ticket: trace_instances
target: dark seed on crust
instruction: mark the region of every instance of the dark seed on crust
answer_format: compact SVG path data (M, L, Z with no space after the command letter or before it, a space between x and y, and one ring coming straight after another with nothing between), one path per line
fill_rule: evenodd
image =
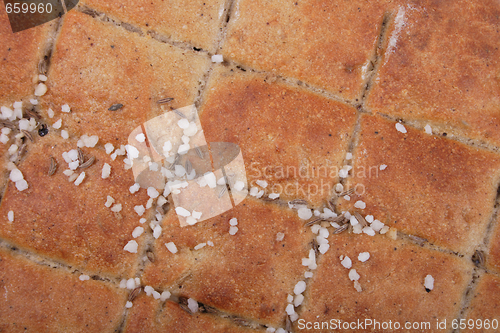
M116 111L122 108L123 106L123 104L117 103L118 104L114 104L107 110L112 111Z
M49 168L48 175L51 176L54 174L57 169L57 165L58 167L56 160L52 157L50 157L50 164Z

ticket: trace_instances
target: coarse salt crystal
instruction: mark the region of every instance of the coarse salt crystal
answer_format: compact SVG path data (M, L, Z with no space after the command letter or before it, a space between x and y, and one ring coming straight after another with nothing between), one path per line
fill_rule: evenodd
M63 106L62 104L61 110L62 112L69 113L71 110L68 104L64 104Z
M155 291L153 291L152 295L154 299L160 299L161 296L159 292Z
M234 189L238 191L242 191L245 186L245 183L241 181L236 181L234 185Z
M158 225L154 228L153 232L153 236L156 240L157 239L160 237L162 230L161 226L159 225Z
M62 124L62 119L59 119L59 120L55 122L52 126L52 127L56 129L60 129Z
M293 315L291 314L295 313L294 307L293 304L288 304L285 310L288 315Z
M174 254L178 252L178 250L176 246L173 242L168 242L170 243L165 243L165 245L170 252Z
M357 290L355 291L362 292L362 288L359 282L358 281L354 281L354 288Z
M147 296L151 296L154 291L155 291L154 288L148 285L144 287L144 292L145 292Z
M61 132L61 136L63 139L67 139L69 138L69 134L66 130L62 130Z
M344 186L340 183L339 183L335 185L335 191L341 193L339 192L343 192Z
M11 222L15 221L14 220L14 213L13 211L9 211L8 214L8 220Z
M108 155L112 153L114 149L114 148L113 144L109 143L107 143L104 145L106 154L108 154Z
M385 170L387 167L387 165L383 164L381 165L380 166L380 170Z
M346 160L351 160L352 158L352 153L346 153Z
M266 188L268 186L268 182L264 180L258 180L257 179L256 184L263 188Z
M307 220L311 218L313 214L311 209L302 207L304 208L299 208L297 212L298 212L299 219L300 218L304 220Z
M212 62L217 63L222 63L223 61L223 55L221 55L215 54L217 55L212 55L211 60Z
M79 276L79 280L81 281L85 281L90 279L90 277L88 275L82 274Z
M120 212L122 209L122 205L120 204L115 204L115 206L114 204L112 208L111 206L111 211L116 212Z
M183 217L187 217L191 215L191 213L189 211L182 207L176 207L175 210L177 214Z
M136 288L136 282L134 278L131 278L127 280L127 286L126 284L127 289L131 290Z
M143 143L145 140L145 135L142 133L138 134L137 134L135 138L137 141Z
M273 200L279 198L280 194L276 193L270 193L268 197Z
M312 278L313 277L313 273L311 272L305 272L304 274L305 278Z
M402 133L407 133L407 131L404 125L400 123L396 123L396 125L395 126L398 131Z
M127 301L125 305L125 308L132 308L133 304L132 302L128 301Z
M24 177L22 173L19 169L16 168L11 170L9 177L12 182L16 182L20 180L24 179Z
M320 244L318 248L318 249L321 254L325 254L328 250L330 246L329 244Z
M17 152L19 147L15 144L13 144L9 147L8 152L11 156L12 155Z
M297 295L301 294L305 291L306 287L306 283L303 281L298 281L294 288L294 294Z
M187 119L183 118L184 119L180 119L177 124L178 124L178 126L182 129L187 129L189 126L189 121Z
M361 234L362 232L362 230L363 228L361 224L356 224L358 225L353 226L352 232L355 234Z
M351 269L349 272L349 278L351 281L355 281L359 280L360 276L356 271L355 269Z
M238 229L238 227L236 226L231 226L229 230L229 234L231 235L235 235L237 233Z
M431 275L427 275L424 280L424 287L429 290L433 290L434 284L434 279Z
M2 144L7 144L10 139L9 138L6 134L1 134L0 137L0 142L4 143Z
M199 243L201 244L197 244L194 248L194 250L198 250L206 246L208 244L204 243Z
M342 266L343 266L348 269L350 269L352 266L352 260L347 256L342 260L341 261Z
M432 134L432 130L431 126L427 124L424 128L426 134Z
M160 300L163 301L165 301L170 298L171 294L169 291L163 291L160 296Z
M199 307L198 302L191 298L190 297L187 301L188 303L188 307L192 313L194 313L198 312Z
M22 179L22 180L17 181L16 180L15 185L18 190L19 191L23 191L27 189L28 188L28 184L26 180Z
M353 227L354 226L359 224L359 222L356 218L355 216L351 216L350 219L350 223Z
M140 236L144 232L144 228L140 227L136 227L132 233L132 237L136 238Z
M381 231L381 229L385 227L384 223L383 223L378 220L374 220L371 224L370 226L373 230L377 232Z
M363 253L359 253L358 258L359 261L362 262L366 262L370 257L370 256L369 252L361 252Z
M294 306L297 307L301 305L304 299L304 296L301 294L294 296Z
M389 226L385 226L380 230L380 234L385 234L390 230Z
M130 186L129 190L132 194L136 192L140 189L140 185L137 183L133 184L135 185Z
M318 234L320 229L321 229L321 225L319 224L313 224L311 227L311 229L312 233L317 234Z
M37 96L43 96L47 91L47 86L43 83L39 83L35 88L34 95Z
M147 190L147 193L150 198L157 198L159 196L159 192L153 187L149 187Z
M111 169L111 167L108 163L104 163L102 170L102 178L104 179L109 178Z
M128 158L132 160L138 158L139 156L139 152L137 148L132 145L126 145L125 148L127 152L128 156Z
M362 232L370 236L374 236L375 234L375 230L374 232L373 228L367 226L362 229Z
M39 73L38 78L39 80L44 82L48 80L46 79L48 79L46 75L40 74Z
M249 194L251 195L249 196L253 196L256 197L258 195L259 191L260 190L256 187L252 187L250 190Z
M139 216L142 216L144 214L145 210L144 206L142 205L138 205L134 207L134 209Z
M129 252L132 253L137 253L138 245L136 241L132 240L125 245L124 250Z
M236 218L231 218L229 221L230 225L232 226L236 226L238 223Z
M107 198L107 202L106 200L105 206L109 208L115 201L115 199L108 195Z
M55 114L54 113L54 112L50 107L47 111L47 113L49 117L49 118L53 118Z
M366 208L366 203L360 200L358 200L354 205L355 208L364 209Z
M343 198L345 199L343 200L350 201L350 196L349 195L345 195Z
M276 241L282 241L284 238L285 234L280 232L279 231L276 235Z
M368 223L372 223L374 220L374 219L373 215L367 215L366 217L365 215L365 219Z

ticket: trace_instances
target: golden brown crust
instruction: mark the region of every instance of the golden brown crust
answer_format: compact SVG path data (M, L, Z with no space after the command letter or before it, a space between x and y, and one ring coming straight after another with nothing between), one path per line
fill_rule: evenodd
M11 107L10 103L20 100L25 97L33 94L35 85L33 81L34 77L38 74L38 64L42 57L49 31L53 29L55 23L51 22L37 27L13 34L11 30L3 1L0 1L0 38L1 42L0 51L0 68L2 68L2 75L0 75L0 104Z
M279 193L282 199L299 198L305 199L315 205L321 204L325 198L329 198L333 185L338 179L337 171L342 161L355 124L355 109L301 89L293 88L281 83L268 83L264 77L255 74L229 70L219 69L214 71L213 77L208 87L210 91L202 108L200 118L208 142L229 142L236 143L241 147L248 179L253 187L256 180L265 180L270 184L266 190L268 194L272 192Z
M153 333L168 332L174 333L193 332L222 333L234 333L265 332L265 329L254 329L242 327L235 324L228 319L222 318L216 315L198 313L192 314L180 308L178 304L171 301L167 301L162 305L159 301L155 300L151 297L139 297L134 303L133 307L130 311L124 331L126 333L149 332Z
M479 280L477 285L474 291L474 295L465 313L462 318L465 319L467 328L462 331L465 332L493 332L497 330L500 319L500 278L497 276L489 274L484 274ZM488 329L483 329L487 319L491 327ZM493 319L496 319L496 325L491 325ZM474 320L474 325L470 325L470 320ZM473 329L468 329L472 327ZM480 321L481 327L479 324Z
M64 18L64 25L58 38L49 73L48 92L42 99L44 115L50 106L56 115L50 122L63 118L63 127L69 128L74 135L97 135L105 142L126 144L126 139L132 130L146 121L162 113L157 101L168 96L175 99L166 107L173 108L185 106L193 103L197 93L197 84L208 65L208 60L190 51L184 51L170 45L143 38L107 23L102 23L72 9ZM107 110L116 102L125 105L120 110L114 111ZM61 113L61 107L67 103L71 109L71 114Z
M361 93L364 79L363 66L367 65L374 52L385 7L379 3L360 1L339 2L325 1L320 3L303 1L263 1L246 0L237 2L233 17L228 26L228 37L222 51L225 57L245 65L302 80L354 101Z
M442 2L422 0L404 4L395 10L393 15L401 17L399 28L397 20L393 25L389 35L394 38L394 46L385 54L372 91L367 102L368 107L374 111L410 119L414 119L439 125L441 130L487 141L496 145L500 143L500 124L498 107L500 90L497 74L500 69L498 45L500 41L499 23L500 5L494 1L464 1Z
M377 219L401 231L427 239L433 243L455 251L472 254L476 245L482 242L486 226L491 217L499 179L500 161L498 155L480 149L476 149L448 139L426 134L422 131L406 127L407 133L403 134L396 129L395 123L376 116L362 116L359 143L354 153L354 177L348 181L352 184L363 184L365 189L359 187L360 196L353 196L350 201L341 200L341 210L351 207L358 200L364 201L368 207L361 213L374 215ZM378 169L383 164L388 165L385 170Z
M281 209L275 205L267 204L248 198L229 212L189 227L181 228L175 214L169 214L163 222L163 233L155 244L156 258L155 263L147 266L143 278L143 283L164 288L171 288L180 283L176 292L227 312L241 315L265 323L280 325L285 313L286 297L305 270L301 263L301 258L307 257L310 246L311 233L303 227L303 223L294 212L286 208ZM238 232L234 235L229 234L229 221L232 217L238 220ZM173 254L168 251L165 244L173 241L180 252ZM194 250L194 246L209 240L213 242L214 246L206 246L199 250ZM277 241L276 237L279 232L284 233L284 241Z
M115 18L130 23L139 27L144 31L153 31L169 37L174 41L178 42L181 41L190 43L197 47L202 48L210 52L214 52L216 44L213 41L218 37L219 27L223 18L225 1L219 0L204 1L196 0L177 0L157 1L143 0L139 1L127 0L112 1L92 0L86 0L81 3L106 14L110 17Z
M119 157L115 162L100 149L83 148L84 154L96 156L96 162L86 170L76 169L77 174L84 171L87 176L78 187L62 173L69 167L62 157L62 153L76 148L76 142L59 138L54 133L41 138L33 145L25 159L19 167L30 187L20 193L13 182L9 183L0 207L0 235L22 247L34 250L38 253L96 273L121 275L134 273L137 255L122 250L131 238L132 229L139 225L139 218L134 209L135 205L145 205L148 198L144 190L132 195L129 191L129 187L134 184L132 172L123 168L123 163ZM105 204L108 194L124 207L122 211L115 215ZM58 162L58 169L53 176L47 176L51 155ZM102 168L105 162L111 165L111 176L107 179L102 179ZM6 216L11 209L14 213L14 221L10 223ZM137 239L140 244L143 239Z
M304 322L321 322L333 319L350 322L364 321L370 319L382 322L398 322L403 326L405 322L429 322L435 327L436 319L451 321L459 314L463 292L469 282L473 267L467 260L456 256L422 248L416 245L399 241L393 241L384 236L357 235L344 233L329 239L331 244L330 250L321 259L305 294L306 299L299 313ZM347 256L352 260L352 267L360 276L359 281L362 292L357 292L349 278L349 269L342 266L340 257ZM395 330L376 328L372 326L359 330L344 330L348 332L391 332ZM423 281L428 274L434 278L434 288L427 292ZM360 252L370 252L370 258L364 262L357 260ZM325 330L306 329L305 332L325 332Z
M500 225L499 220L500 222L500 216L497 216L488 246L485 259L487 268L500 273Z
M120 322L126 299L125 293L105 283L91 280L80 281L78 277L61 269L56 269L34 263L22 257L9 253L2 249L0 253L0 296L2 300L0 304L0 331L11 332L92 332L114 332Z

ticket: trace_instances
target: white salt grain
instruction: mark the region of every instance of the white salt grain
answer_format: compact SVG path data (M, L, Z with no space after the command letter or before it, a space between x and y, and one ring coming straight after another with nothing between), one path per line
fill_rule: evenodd
M348 269L350 269L352 266L352 260L347 256L342 260L341 261L342 266L343 266Z
M328 250L330 246L329 244L320 244L318 248L318 249L321 254L325 254Z
M108 163L104 163L102 170L102 178L105 179L109 178L111 169L111 167Z
M135 212L140 216L142 216L144 214L145 210L144 206L142 205L138 205L134 207Z
M237 233L238 229L239 228L235 226L231 226L229 230L229 234L231 235L235 235Z
M305 278L312 278L313 277L313 273L311 272L305 272L304 274Z
M182 207L176 207L175 210L178 215L183 217L187 217L191 215L191 213L189 211Z
M366 217L365 215L365 219L368 223L372 223L374 220L374 219L373 215L367 215Z
M355 208L364 209L366 208L366 203L360 200L358 200L354 205Z
M276 235L276 241L282 241L284 238L285 234L280 232L279 231Z
M198 302L191 298L190 297L187 301L188 303L188 307L192 313L194 313L198 312L198 307L199 309Z
M120 204L115 204L111 209L111 211L116 212L120 212L122 209L122 205Z
M150 198L157 198L159 196L159 192L153 187L149 187L147 190L147 193Z
M9 147L8 152L11 156L12 155L17 152L19 147L15 144L13 144Z
M258 180L257 179L256 184L263 188L266 188L268 186L268 182L264 180Z
M306 283L303 281L298 281L294 288L294 294L297 295L301 294L305 291L306 287Z
M353 228L352 232L355 234L361 234L362 232L363 227L362 226L361 224L356 224L358 225L353 226Z
M48 79L46 75L40 74L38 76L39 81L45 82Z
M232 226L236 226L238 223L236 218L231 218L229 221L230 225Z
M19 191L23 191L27 189L28 187L28 182L27 184L26 180L22 179L23 180L20 180L16 182L15 181L15 185L18 190Z
M194 250L198 250L206 246L208 244L204 243L199 243L201 244L197 244L194 248Z
M62 104L61 110L62 112L69 113L71 110L68 104L64 104L63 106Z
M153 232L153 236L156 240L157 239L160 237L162 230L161 226L159 225L158 225L154 228Z
M173 242L168 242L170 243L166 243L165 245L170 252L174 254L178 252L178 250L176 246Z
M153 291L152 295L154 299L160 299L161 296L159 292L155 291Z
M346 156L346 160L351 160L352 158L352 153L347 153Z
M55 114L54 113L54 112L50 107L47 111L47 113L49 117L49 118L53 118Z
M130 193L132 193L132 194L136 192L140 189L140 185L137 183L136 183L129 188Z
M362 262L366 262L370 257L370 256L369 252L361 252L363 253L359 253L358 258L359 261Z
M219 55L215 54L217 55L212 55L211 60L212 62L217 63L222 63L223 61L223 55Z
M184 119L180 119L177 124L178 124L178 126L182 129L187 129L189 126L189 121L187 119L183 118Z
M127 289L131 290L136 288L136 282L134 278L131 278L127 280L127 284L126 285Z
M56 129L60 129L62 124L62 119L59 119L59 120L55 122L52 126L52 127Z
M432 134L432 130L431 126L427 124L424 128L426 134Z
M128 301L127 301L125 305L125 308L132 308L133 304L132 302Z
M349 272L349 278L351 281L355 281L359 280L360 276L356 271L355 269L351 269Z
M133 238L136 238L140 236L144 232L144 228L140 227L137 227L133 230L132 234Z
M270 193L268 197L273 200L279 198L280 194L276 193Z
M294 307L293 304L288 304L285 310L288 315L293 315L291 314L295 313Z
M304 296L301 294L295 296L293 302L294 302L294 306L297 307L301 305L304 299Z
M106 154L108 154L108 155L112 153L114 149L114 148L113 144L109 143L107 143L104 145Z
M206 181L209 188L215 188L216 186L216 178L214 173L212 172L206 172L208 173L204 174L204 178Z
M400 123L396 123L396 125L395 126L398 131L402 133L407 133L407 131L404 125Z
M16 182L20 180L24 179L22 172L18 169L16 168L11 170L9 177L11 181Z
M170 298L171 294L169 291L165 291L161 293L160 298L161 301L165 301Z
M304 219L302 220L307 220L311 218L313 214L311 209L302 207L304 208L298 208L298 214L299 218Z
M115 201L115 199L108 195L107 198L107 202L106 200L105 206L109 208Z
M357 290L355 291L362 292L362 288L359 282L358 281L354 281L354 288Z
M124 250L129 252L132 253L137 253L138 245L136 241L132 240L125 245Z
M85 281L90 279L90 277L88 275L82 274L79 276L79 280L81 281Z
M234 185L234 189L237 191L242 191L245 186L244 182L240 181L236 181Z
M155 291L154 288L148 285L144 287L144 292L145 292L147 296L151 296L154 291Z
M139 142L143 143L145 140L145 135L143 133L139 133L141 134L136 135L135 139Z
M381 230L383 227L384 229L384 223L383 223L378 220L374 220L371 224L370 227L376 232L382 231Z
M35 88L34 95L37 96L43 96L47 91L47 86L43 83L39 83Z
M350 196L349 195L345 195L343 198L345 199L343 200L350 201Z
M353 227L354 226L359 224L359 221L355 218L357 217L351 216L350 219L350 223Z
M370 236L374 236L375 234L375 232L372 227L367 227L369 226L362 228L362 232Z
M69 134L66 130L62 130L61 132L61 136L63 139L67 139L69 138Z
M425 278L424 283L424 287L429 290L433 290L434 284L434 279L431 275L427 275Z
M14 213L13 211L9 211L8 214L8 220L11 222L15 221L14 220Z

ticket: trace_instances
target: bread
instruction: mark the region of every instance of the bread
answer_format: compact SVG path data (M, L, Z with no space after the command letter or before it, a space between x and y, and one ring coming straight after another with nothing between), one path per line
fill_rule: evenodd
M397 332L453 332L464 323L461 332L496 332L500 319L500 226L498 207L500 171L498 52L500 5L493 1L292 1L276 0L102 1L86 0L57 20L13 34L2 2L0 9L0 103L1 108L0 179L0 332ZM211 146L200 152L190 145L192 155L209 153L214 164L216 151L239 147L245 168L218 165L214 194L219 200L228 199L226 211L212 218L203 218L213 203L191 191L189 199L203 214L186 222L172 181L170 189L147 187L132 165L161 163L163 175L188 172L198 167L168 155L145 124L175 116L175 126L186 106L195 106L203 132L198 132ZM134 158L134 147L141 142L152 152L146 160ZM239 203L234 177L242 177L244 200Z

